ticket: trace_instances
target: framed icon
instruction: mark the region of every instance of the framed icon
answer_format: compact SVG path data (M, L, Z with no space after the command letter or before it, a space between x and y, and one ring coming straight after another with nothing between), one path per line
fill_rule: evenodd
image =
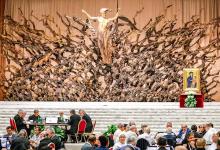
M189 91L200 92L200 69L196 68L187 68L183 70L183 89L185 92Z

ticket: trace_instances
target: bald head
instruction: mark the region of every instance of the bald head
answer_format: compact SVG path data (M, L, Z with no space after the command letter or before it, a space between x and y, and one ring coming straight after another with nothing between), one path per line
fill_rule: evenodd
M175 147L175 150L187 150L186 147L182 146L179 146Z

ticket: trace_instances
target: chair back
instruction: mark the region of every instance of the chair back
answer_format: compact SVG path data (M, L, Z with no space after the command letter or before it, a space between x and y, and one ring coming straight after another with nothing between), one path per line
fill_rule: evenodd
M86 124L86 121L83 119L82 118L79 122L78 127L78 132L77 130L78 134L81 134L85 132L87 122Z
M15 120L12 118L10 118L10 125L15 131L16 132L17 132L17 128Z
M96 125L96 121L95 119L92 123L92 132L90 133L93 133Z

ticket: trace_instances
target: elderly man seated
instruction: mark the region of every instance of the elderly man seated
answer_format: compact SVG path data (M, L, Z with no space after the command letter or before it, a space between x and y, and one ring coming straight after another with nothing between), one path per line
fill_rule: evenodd
M190 133L190 129L188 128L186 124L182 124L181 127L181 128L178 133L177 138L176 140L178 144L185 144L187 140L187 137Z
M20 132L19 132L17 137L13 140L12 139L11 149L14 150L14 149L21 150L26 150L30 148L30 143L28 139L26 130L25 129L21 129Z
M150 145L154 145L155 143L154 137L150 132L150 127L147 127L143 128L143 134L139 135L138 138L139 139L144 138L142 139L146 139L149 143Z
M46 133L47 131L48 138L50 138L51 142L55 144L55 150L57 150L61 149L61 140L55 133L54 129L52 128L47 128Z
M137 137L133 136L131 136L127 138L127 144L119 149L122 150L129 150L127 149L132 150L140 150L138 149L140 148L136 147L137 141Z
M137 127L135 125L131 125L133 126L130 126L129 131L127 131L125 135L126 135L126 138L128 138L132 136L136 137L137 139Z

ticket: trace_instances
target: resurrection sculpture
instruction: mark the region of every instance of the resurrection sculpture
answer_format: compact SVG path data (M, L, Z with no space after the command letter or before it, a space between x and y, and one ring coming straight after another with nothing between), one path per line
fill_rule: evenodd
M106 18L106 13L110 10L107 8L101 8L100 10L101 16L95 17L90 16L85 10L82 10L83 14L84 12L90 20L97 20L99 24L98 27L97 36L98 44L101 54L102 60L104 64L111 64L112 62L112 52L111 48L109 44L109 37L108 30L109 30L108 26L110 22L116 20L119 14L117 12L115 17L107 19Z
M5 100L53 101L154 101L178 101L178 96L182 93L183 69L196 67L201 69L201 90L205 95L206 101L213 101L212 96L218 92L215 89L219 83L218 79L220 68L214 68L217 61L219 61L218 49L220 49L219 40L218 36L216 35L219 31L219 18L214 19L207 23L201 23L200 19L196 16L192 16L191 20L185 23L180 27L176 26L177 20L167 20L166 16L162 15L150 20L143 28L138 28L135 17L142 11L138 11L131 20L124 16L119 16L117 22L110 23L106 29L106 19L104 24L99 21L103 28L99 27L99 31L96 32L88 20L85 21L79 18L63 16L58 13L57 14L65 28L65 33L60 33L61 29L53 20L51 16L43 16L39 18L33 15L27 18L21 11L22 21L18 22L9 16L5 16L4 32L0 37L3 43L4 54L7 60L7 64L5 70L4 82L0 86L4 88ZM37 28L37 24L43 24L44 30ZM105 34L107 29L109 31L107 37ZM108 40L111 41L111 46L108 45ZM103 15L107 12L103 10ZM94 18L87 15L90 19Z

